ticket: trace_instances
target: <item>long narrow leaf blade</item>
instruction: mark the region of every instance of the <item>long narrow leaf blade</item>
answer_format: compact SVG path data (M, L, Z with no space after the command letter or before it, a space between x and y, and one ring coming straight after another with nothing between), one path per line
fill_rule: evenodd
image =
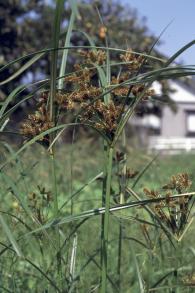
M16 241L14 236L5 220L3 216L0 213L0 221L3 229L6 235L13 247L16 253L19 257L23 257L22 251L21 250L17 243L17 241Z
M26 63L16 72L8 78L5 80L0 82L0 86L1 86L11 81L20 75L26 70L30 67L44 55L46 53L43 53L36 55L30 60Z
M62 76L64 76L66 71L67 58L68 54L68 49L65 49L63 52L62 60L60 69L59 78L60 78L58 82L58 88L60 91L63 87L63 81ZM71 15L67 32L65 42L64 47L66 47L70 46L70 42L71 34L73 29L75 18L75 13L76 12L72 11Z

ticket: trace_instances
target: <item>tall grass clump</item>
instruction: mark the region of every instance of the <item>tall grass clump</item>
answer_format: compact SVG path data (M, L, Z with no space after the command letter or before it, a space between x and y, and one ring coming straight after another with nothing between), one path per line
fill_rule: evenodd
M144 53L135 52L130 49L111 48L104 29L104 45L98 48L92 39L83 31L88 42L88 46L71 46L71 36L75 31L76 19L80 17L76 1L70 1L72 10L68 28L65 34L61 31L62 15L65 1L57 0L54 20L51 47L19 58L2 67L1 72L15 63L22 64L19 70L0 84L7 84L45 55L50 54L50 78L32 84L20 85L2 102L0 113L1 140L1 164L0 168L1 192L1 203L0 220L2 231L0 238L1 283L1 292L142 292L192 292L195 278L192 258L195 254L194 242L189 231L192 231L194 194L191 190L193 183L187 171L183 170L171 175L161 186L156 182L145 180L143 188L139 183L151 169L154 158L141 165L143 171L137 172L133 155L128 158L128 149L126 127L139 105L155 100L155 93L152 87L153 82L194 75L195 71L194 66L175 65L174 60L187 49L194 45L194 41L186 45L167 61L153 56L152 52ZM8 128L12 115L20 106L30 99L37 100L36 110L29 109L29 114L19 125L19 132ZM15 136L22 138L24 143L11 144L9 138ZM67 71L67 63L70 55L74 61L73 71ZM71 142L66 143L67 131L71 131ZM63 47L59 47L59 41L63 40L66 34Z

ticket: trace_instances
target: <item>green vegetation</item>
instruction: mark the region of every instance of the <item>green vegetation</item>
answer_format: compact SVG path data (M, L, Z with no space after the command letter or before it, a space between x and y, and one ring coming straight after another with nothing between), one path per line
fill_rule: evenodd
M176 286L174 271L178 265L179 287L181 292L193 292L193 287L186 287L186 281L193 277L194 269L193 265L194 243L194 228L192 224L179 244L174 239L174 248L162 230L156 228L150 216L140 206L122 212L112 213L109 228L109 277L113 282L108 281L108 292L118 292L116 287L119 281L117 273L118 259L118 247L119 222L122 226L123 238L121 261L120 280L121 291L128 292L139 292L139 280L134 257L136 255L144 288L151 289L163 276L167 276L156 286L168 292ZM2 214L11 229L23 255L27 256L44 272L49 268L47 275L55 281L56 277L55 251L53 250L52 241L55 241L53 229L46 230L44 234L39 234L35 237L27 233L40 226L31 221L18 201L17 196L27 203L34 217L43 223L53 218L51 210L52 201L51 194L52 186L50 178L51 170L47 152L42 146L32 146L17 161L13 161L12 165L1 176ZM81 139L74 144L72 158L70 154L72 146L65 144L58 150L56 158L56 172L58 191L58 202L60 207L67 203L60 212L61 217L70 216L71 202L67 202L72 190L74 207L72 214L76 215L85 211L101 207L101 180L96 180L87 186L84 185L101 171L101 166L103 158L100 146L91 139ZM69 257L63 265L63 271L69 270L72 247L74 240L74 231L77 231L77 248L75 270L75 287L78 292L84 292L98 285L100 273L99 263L100 259L100 218L96 217L86 218L69 223L60 225L61 241L64 245L63 250L64 255L69 251ZM11 246L9 251L2 253L1 260L2 267L1 272L4 287L16 292L21 292L29 290L33 292L45 292L46 288L50 288L50 292L55 292L50 282L36 268L32 266L21 257L17 257ZM187 172L194 183L194 172L193 155L159 156L146 171L139 181L134 190L144 199L144 188L159 190L169 179L171 175L176 173ZM128 158L127 166L133 166L133 170L143 170L148 163L152 161L152 156L140 151L135 151L129 147L127 152ZM1 233L1 245L8 246L10 242ZM2 147L1 152L7 157L11 156L9 151ZM133 185L136 177L129 180L129 186ZM117 184L115 179L112 184L114 190ZM74 179L70 187L71 173ZM12 271L6 269L12 265ZM69 281L64 279L64 286ZM70 238L65 244L66 237ZM21 235L26 235L20 240ZM96 292L100 291L98 286ZM165 289L166 285L170 289Z
M131 148L131 138L126 135L129 121L135 112L138 106L155 99L155 94L151 87L153 82L190 75L194 75L194 66L173 65L174 60L187 49L194 45L194 41L188 44L167 60L152 55L152 49L147 53L142 53L110 47L106 29L102 20L102 37L104 41L102 46L98 46L85 31L87 45L72 46L70 40L76 18L80 16L76 1L71 1L71 16L63 47L59 47L59 42L64 36L61 32L62 16L64 1L57 0L53 25L52 47L12 61L0 69L2 72L19 63L19 69L0 84L6 85L47 54L50 58L50 78L29 85L16 87L2 103L0 111L0 125L2 140L0 145L1 157L0 167L1 199L0 223L2 228L0 236L0 275L1 279L0 286L2 292L35 292L39 293L68 292L136 292L192 292L194 284L194 260L195 252L193 234L194 172L193 155L157 156L150 155L144 150ZM20 125L18 133L9 125L12 115L21 104L37 95L38 99L36 109L29 109L30 114ZM8 139L14 135L25 140L21 143L11 144ZM75 60L72 71L67 71L67 62L73 55Z

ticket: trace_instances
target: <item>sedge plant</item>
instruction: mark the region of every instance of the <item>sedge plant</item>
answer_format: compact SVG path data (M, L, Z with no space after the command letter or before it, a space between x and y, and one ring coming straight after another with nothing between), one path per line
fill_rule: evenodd
M166 265L160 270L168 246L172 250L183 241L184 236L190 228L193 220L191 216L194 200L194 192L189 192L192 182L186 171L171 176L169 183L164 184L161 190L156 190L145 187L141 194L135 190L136 184L150 167L154 160L148 163L141 173L128 166L128 162L126 129L138 106L155 99L155 93L152 87L154 81L161 81L195 74L194 66L175 65L174 60L187 49L194 45L194 40L186 45L168 60L164 60L145 53L134 52L131 48L123 49L111 48L106 37L107 32L102 21L101 37L105 44L101 47L96 46L92 38L83 32L89 44L85 46L71 46L71 35L79 13L76 1L71 1L72 12L63 47L59 47L59 41L65 36L61 32L62 14L65 1L57 0L53 28L53 39L51 47L14 60L0 69L1 72L15 63L24 62L20 69L0 84L4 84L10 82L46 54L51 54L51 73L49 78L31 84L19 86L4 100L0 112L1 135L16 135L25 139L23 145L14 150L7 143L1 143L5 154L0 166L3 191L7 197L0 215L0 222L4 233L0 243L2 247L0 253L7 269L1 269L1 277L5 276L5 281L1 288L6 292L20 292L25 289L34 292L152 292L156 290L167 290L163 292L183 292L184 287L190 290L194 275L185 273L191 270L191 266L183 267L178 262L172 267L167 269ZM72 182L69 195L68 188L60 185L59 172L64 166L63 160L58 160L58 148L65 148L63 135L70 127L74 133L79 129L92 132L98 142L100 140L103 157L101 168L93 177L73 191ZM23 157L36 143L45 151L45 164L49 169L49 179L44 187L44 172L37 178L42 185L32 186L30 179L30 170L36 169L37 162L30 165L30 160L27 156L28 166L24 168ZM19 132L7 131L11 114L26 101L32 99L35 94L38 98L35 111L31 111L21 124ZM90 189L92 200L88 199L89 194L88 190L94 183L98 183L99 206L93 198L94 189ZM93 247L93 253L89 254L85 249L85 259L79 246L81 241ZM146 275L147 264L156 262L157 272L153 271L153 277ZM6 207L8 198L14 198L14 213ZM91 274L89 278L83 279L84 271L89 272L92 266L98 275ZM74 56L73 70L67 71L69 56ZM131 230L134 221L140 231L141 237ZM89 222L93 225L91 232L97 241L92 241L88 232ZM132 280L123 285L125 269ZM110 255L117 255L117 261L113 261L114 269L112 269ZM130 264L124 261L124 255L130 257ZM13 272L8 276L8 265L12 266ZM90 201L89 210L84 203L86 200ZM33 89L30 93L24 94L27 88ZM66 168L64 176L68 176L69 169ZM143 255L145 260L141 262L138 258ZM46 162L51 160L50 168ZM82 198L80 207L78 198ZM181 273L182 281L178 280ZM112 228L117 226L117 232ZM192 246L191 253L195 254ZM126 254L127 248L130 254ZM81 258L82 262L77 261Z

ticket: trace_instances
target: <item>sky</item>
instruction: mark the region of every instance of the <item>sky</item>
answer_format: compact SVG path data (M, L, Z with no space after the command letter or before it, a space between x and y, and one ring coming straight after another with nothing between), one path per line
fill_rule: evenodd
M138 13L138 17L142 18L144 15L147 19L146 24L151 32L158 36L167 25L171 22L171 23L164 33L160 40L164 42L158 49L167 56L171 56L173 54L187 43L195 39L195 0L120 0L124 4L129 4L132 8L136 8ZM195 44L193 47L181 55L177 60L178 62L182 62L187 65L195 64Z

